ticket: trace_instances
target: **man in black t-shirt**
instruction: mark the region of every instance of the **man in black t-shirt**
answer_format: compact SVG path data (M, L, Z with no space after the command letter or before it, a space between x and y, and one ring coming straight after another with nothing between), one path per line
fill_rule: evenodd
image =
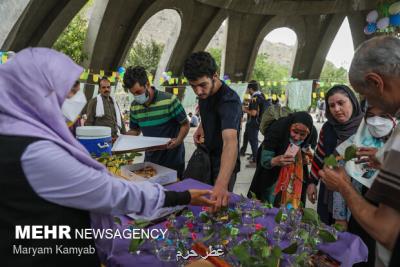
M217 71L217 66L215 61L209 53L205 52L198 52L193 54L185 61L184 68L184 75L188 80L199 100L199 105L201 120L200 124L194 135L194 140L196 144L200 144L204 136L204 143L208 150L211 164L211 172L214 187L212 191L211 199L216 201L216 210L223 206L227 206L229 198L229 191L232 191L236 178L236 174L240 170L239 149L239 141L240 123L242 115L241 104L239 95L218 78Z
M248 83L247 91L251 96L250 103L248 108L243 107L243 111L248 114L248 122L246 125L246 129L249 142L251 146L252 152L252 156L249 161L249 165L246 165L246 167L256 167L256 158L258 146L258 134L262 115L266 109L267 105L267 101L266 101L265 97L259 89L259 85L257 81L253 80Z

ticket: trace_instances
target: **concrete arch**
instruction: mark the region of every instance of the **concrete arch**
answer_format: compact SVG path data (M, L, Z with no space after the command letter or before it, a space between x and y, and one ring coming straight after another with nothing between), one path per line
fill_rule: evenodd
M289 17L285 16L275 16L268 21L263 27L259 33L257 37L253 48L251 54L249 61L249 67L246 74L246 79L249 79L253 70L256 58L260 47L265 37L271 32L276 29L284 27L288 28L294 31L296 35L297 39L298 47L305 44L305 40L304 40L306 29L305 23L302 17L298 16L294 17L293 16Z
M182 72L184 61L192 52L204 50L211 39L220 26L222 22L226 19L228 15L225 10L217 9L195 3L197 4L192 7L191 13L183 13L181 32L167 67L170 70L175 74L179 74ZM196 10L205 15L201 17L195 15Z
M331 15L305 16L306 31L304 36L300 37L302 41L305 40L305 44L299 44L293 69L292 76L299 79L318 79L322 69L327 54L335 36L345 17L345 14L329 14Z
M116 5L116 1L109 1L105 3L95 4L92 17L89 23L88 37L85 43L85 48L89 54L89 58L84 64L85 66L95 70L100 68L109 69L114 69L121 65L135 39L145 23L155 14L164 9L173 9L177 11L183 21L185 14L191 14L190 5L187 4L188 1L165 0L117 1L122 3ZM125 12L128 8L131 12ZM111 34L115 38L110 39Z
M31 0L26 7L9 33L1 48L3 50L9 50L18 51L26 47L33 46L51 47L65 28L82 7L86 4L87 0L77 0L73 1L63 0L56 1L36 0Z
M285 16L292 15L300 15L321 14L321 9L326 13L334 13L336 12L341 13L350 11L369 10L374 9L378 1L376 0L358 0L354 1L342 0L320 1L288 1L266 0L253 0L249 3L251 1L235 0L197 0L201 3L220 8L226 9L233 12L262 15L281 15Z

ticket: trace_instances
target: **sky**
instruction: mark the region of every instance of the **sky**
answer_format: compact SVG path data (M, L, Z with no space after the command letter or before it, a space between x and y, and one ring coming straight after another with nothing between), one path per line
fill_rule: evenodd
M331 61L335 66L339 67L343 67L348 70L353 56L354 51L350 28L346 17L335 38L329 51L327 56L327 60ZM287 28L280 28L273 31L267 35L265 39L271 42L282 43L289 45L295 45L297 41L296 34L291 30Z

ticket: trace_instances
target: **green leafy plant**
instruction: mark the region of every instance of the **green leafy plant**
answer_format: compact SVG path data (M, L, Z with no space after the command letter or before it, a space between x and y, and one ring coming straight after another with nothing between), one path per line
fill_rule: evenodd
M304 208L303 211L302 222L305 223L310 224L315 226L319 226L320 224L320 219L318 214L314 209L308 208Z
M332 153L330 156L324 158L324 164L329 167L334 168L338 166L338 164L336 158Z
M280 209L274 219L277 224L278 224L282 221L283 215L283 211Z
M342 159L346 162L358 157L357 156L356 151L357 153L357 146L353 145L352 145L350 146L349 146L345 149L344 158L340 157L336 157L332 154L327 157L324 158L324 164L329 167L331 168L335 168L339 166L338 159L340 160Z
M353 145L352 145L348 147L347 147L345 151L344 159L345 161L349 161L357 157L356 153L357 151L357 146Z
M298 248L298 246L297 242L295 242L293 243L281 251L284 253L287 254L295 254Z
M329 243L332 242L336 242L337 240L335 236L330 232L324 229L319 229L319 233L318 234L322 241L325 242Z

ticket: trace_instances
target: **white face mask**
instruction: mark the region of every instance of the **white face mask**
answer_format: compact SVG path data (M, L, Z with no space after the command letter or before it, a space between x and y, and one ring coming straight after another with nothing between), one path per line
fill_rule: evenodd
M367 122L368 129L371 135L376 138L381 138L386 136L389 135L395 126L395 123L391 119L378 116L374 116L366 119L366 124Z
M74 96L70 98L65 100L61 108L62 112L64 116L68 122L75 122L75 121L84 107L87 101L85 95L80 89Z

